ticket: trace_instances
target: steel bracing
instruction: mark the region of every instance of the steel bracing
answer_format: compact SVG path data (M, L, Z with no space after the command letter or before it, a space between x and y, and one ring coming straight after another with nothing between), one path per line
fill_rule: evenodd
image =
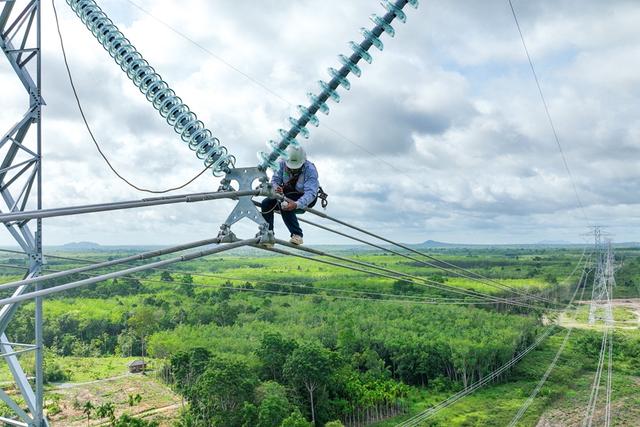
M589 312L589 324L593 324L598 320L603 320L608 327L613 324L613 317L611 303L611 292L615 283L614 272L614 258L610 240L603 243L601 227L594 227L595 251L595 262L596 262L591 302Z
M16 117L17 121L0 139L0 152L2 156L0 167L0 192L2 197L4 213L15 213L30 209L40 210L42 206L41 148L42 144L41 113L43 102L41 92L41 0L5 0L0 3L0 47L24 89L27 102L26 112L20 117ZM23 345L24 350L13 350L17 345L8 341L5 331L18 306L16 302L4 305L0 311L0 352L7 363L21 396L27 407L26 411L4 392L0 392L0 399L13 409L19 420L1 419L8 424L40 427L48 424L43 415L43 381L42 298L38 296L35 300L35 318L34 345ZM34 278L41 273L43 263L42 250L42 219L25 219L3 223L8 231L29 258L29 265L25 279ZM24 351L35 351L35 375L34 388L30 383L16 356ZM12 297L18 297L27 290L27 285L16 287ZM36 284L36 291L41 286Z

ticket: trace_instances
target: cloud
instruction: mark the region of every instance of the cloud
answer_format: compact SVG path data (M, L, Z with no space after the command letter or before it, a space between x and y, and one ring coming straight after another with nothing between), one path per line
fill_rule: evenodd
M409 10L407 24L395 23L396 37L383 36L384 52L373 51L373 64L361 63L362 77L350 77L352 90L339 89L341 103L329 102L330 116L318 115L321 123L303 143L320 172L321 183L330 196L330 214L399 240L416 241L431 239L462 242L528 242L546 239L579 241L585 223L541 103L507 3L464 0L456 2L430 2ZM336 54L351 52L346 42L360 40L359 27L369 26L368 15L384 11L373 1L230 2L189 0L183 2L139 0L139 4L195 41L197 46L126 2L105 1L103 7L142 54L243 165L255 165L256 155L295 112L295 104L307 104L306 92L318 92L317 79L328 80L327 67L339 67ZM591 221L612 224L622 240L638 239L638 167L640 127L638 122L640 86L637 73L640 7L635 1L546 1L514 3L577 189ZM115 166L132 182L159 189L183 183L201 170L202 162L187 148L64 3L57 3L75 81L94 133ZM146 198L114 177L98 155L78 115L61 58L50 5L43 4L43 93L47 102L44 112L44 207ZM232 209L229 201L80 216L45 221L45 244L92 239L104 243L176 243L213 235ZM26 105L23 89L6 63L0 65L2 87L0 126L5 130L22 116ZM194 192L216 190L219 181L206 174L187 189ZM309 229L305 240L312 242L332 242L334 238ZM253 234L254 226L241 225L239 232ZM8 232L0 241L11 244Z

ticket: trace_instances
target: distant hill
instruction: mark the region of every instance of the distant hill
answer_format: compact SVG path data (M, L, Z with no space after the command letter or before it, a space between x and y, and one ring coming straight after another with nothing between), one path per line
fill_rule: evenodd
M446 247L467 246L469 245L460 244L456 244L441 242L432 240L428 240L424 242L417 245L417 246L424 247Z
M536 243L538 245L572 245L572 243L564 240L543 240Z
M63 244L61 247L67 250L96 250L101 248L101 245L97 243L93 242L82 241L80 242L72 242Z

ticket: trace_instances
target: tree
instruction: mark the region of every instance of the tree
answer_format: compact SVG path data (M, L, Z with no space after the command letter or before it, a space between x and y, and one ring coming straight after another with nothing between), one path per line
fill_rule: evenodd
M193 386L190 398L191 405L190 409L194 415L201 414L205 425L226 426L240 426L242 422L242 413L241 409L245 401L252 401L257 378L246 362L237 358L217 356L211 358L206 369L198 378Z
M205 370L211 357L211 353L207 350L201 347L197 347L185 352L179 352L171 356L170 362L171 372L178 390L188 397L190 396L190 389L197 379Z
M290 415L290 416L285 419L279 427L309 427L313 424L310 423L304 418L299 409L296 408Z
M162 272L160 278L161 281L169 282L173 282L174 280L170 273L166 270Z
M189 297L193 297L195 293L194 291L193 282L193 278L191 274L187 273L182 276L178 290L181 293Z
M113 427L159 427L159 421L147 421L142 419L136 418L130 415L126 414L122 414L118 419L113 421L112 424Z
M128 403L130 407L134 407L132 406L139 404L142 400L142 398L140 394L134 394L136 395L130 394L128 394Z
M111 402L106 402L96 408L96 417L101 418L110 418L112 425L115 421L115 405Z
M119 350L119 354L124 357L131 357L134 352L134 348L139 351L139 343L134 335L129 331L125 330L117 336L117 349Z
M283 367L287 359L297 346L296 341L285 338L279 333L268 332L263 335L259 348L256 353L262 363L263 378L269 378L278 381L282 381L283 377L282 373Z
M256 390L256 399L259 404L257 412L257 427L268 427L280 425L283 421L291 412L291 406L287 397L285 387L277 382L271 381L267 381L259 386Z
M292 384L298 387L303 386L309 396L312 424L315 425L315 406L314 397L317 390L326 384L331 374L332 356L329 350L317 343L313 342L308 342L302 344L292 352L286 361L283 369L284 375Z
M95 408L91 401L87 401L84 405L83 408L83 412L85 415L87 419L87 426L89 426L92 413Z
M137 308L128 320L128 325L140 339L142 348L141 355L144 362L145 354L145 342L147 336L157 329L159 320L161 319L163 314L161 310L156 310L147 306L143 306Z

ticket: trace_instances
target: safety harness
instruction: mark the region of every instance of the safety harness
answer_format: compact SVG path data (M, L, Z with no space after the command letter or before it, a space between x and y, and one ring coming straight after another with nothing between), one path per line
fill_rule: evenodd
M296 184L303 170L303 167L298 170L294 171L288 168L287 171L290 175L290 179L283 185L283 193L288 196L301 194L296 189ZM325 209L328 205L328 195L319 185L318 192L315 198L320 199L322 208ZM315 201L310 204L309 208L315 203Z

